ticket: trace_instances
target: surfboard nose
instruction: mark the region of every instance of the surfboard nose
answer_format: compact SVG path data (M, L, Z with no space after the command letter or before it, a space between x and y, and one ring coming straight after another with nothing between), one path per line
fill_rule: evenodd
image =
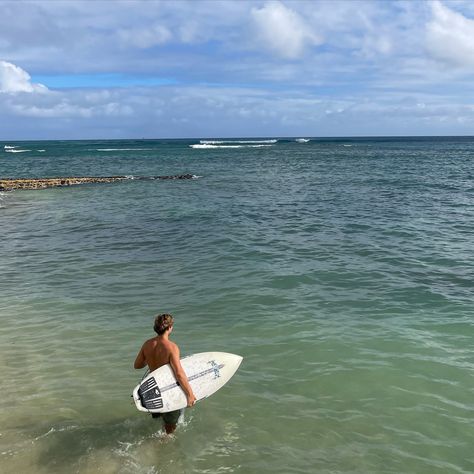
M226 364L230 365L235 369L234 372L238 369L243 360L243 357L239 355L231 353L223 352L217 352L213 354L215 354L217 358L221 358Z

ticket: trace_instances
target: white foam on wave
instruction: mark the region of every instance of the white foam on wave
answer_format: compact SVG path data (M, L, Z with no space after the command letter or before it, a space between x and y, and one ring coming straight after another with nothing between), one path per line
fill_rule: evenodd
M200 144L212 145L229 144L235 143L238 144L273 144L277 143L278 139L267 139L263 140L200 140Z
M225 148L229 149L242 148L253 148L270 147L274 145L272 144L256 144L250 145L252 144L242 145L244 144L236 145L229 145L205 144L199 143L201 144L196 144L188 145L192 148L203 149L216 149Z
M107 152L118 151L135 151L150 150L153 148L97 148L99 149L95 149L95 151Z
M4 148L5 150L10 149L14 149L19 147L17 146L4 145Z
M295 141L299 143L306 143L310 141L310 139L302 138L297 138Z
M39 149L41 150L37 150L37 152L44 152L47 150L43 149Z
M26 149L5 149L5 152L14 153L18 153L29 152L32 150Z
M45 433L34 438L35 442L41 439L49 436L52 434L60 432L72 431L78 429L79 427L78 425L74 424L65 426L59 428L52 427Z

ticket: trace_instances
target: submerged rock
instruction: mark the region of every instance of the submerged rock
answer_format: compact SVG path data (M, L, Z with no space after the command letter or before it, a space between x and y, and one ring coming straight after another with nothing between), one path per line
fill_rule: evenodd
M118 181L131 180L164 180L177 179L182 180L195 178L195 176L191 174L184 174L180 175L160 176L147 177L143 176L139 177L131 176L94 177L67 177L45 178L12 178L0 179L0 191L7 191L19 189L33 190L38 189L42 189L54 187L63 187L83 184L106 183L110 183Z

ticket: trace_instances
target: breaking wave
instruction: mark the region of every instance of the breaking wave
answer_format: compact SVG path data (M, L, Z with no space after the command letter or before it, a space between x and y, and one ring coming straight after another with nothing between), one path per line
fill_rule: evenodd
M94 150L97 151L106 152L121 151L135 151L152 150L152 148L98 148Z
M232 143L241 144L273 144L277 143L278 139L266 139L264 140L200 140L200 144L214 145L229 144L234 144Z
M33 151L29 149L19 149L19 146L5 145L3 147L5 152L14 153L20 153ZM44 152L47 150L42 149L40 149L35 151L39 152Z
M236 144L238 145L224 144L220 145L207 143L202 143L198 144L194 144L188 145L192 148L201 149L214 149L225 148L229 149L236 148L255 148L270 147L274 145L272 144Z

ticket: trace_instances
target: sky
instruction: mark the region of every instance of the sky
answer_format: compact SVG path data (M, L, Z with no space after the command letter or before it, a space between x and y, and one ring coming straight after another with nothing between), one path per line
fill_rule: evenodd
M468 0L382 0L310 1L287 0L189 1L129 0L89 1L62 0L0 0L0 140L45 139L160 138L393 136L434 135L474 135L474 1Z

